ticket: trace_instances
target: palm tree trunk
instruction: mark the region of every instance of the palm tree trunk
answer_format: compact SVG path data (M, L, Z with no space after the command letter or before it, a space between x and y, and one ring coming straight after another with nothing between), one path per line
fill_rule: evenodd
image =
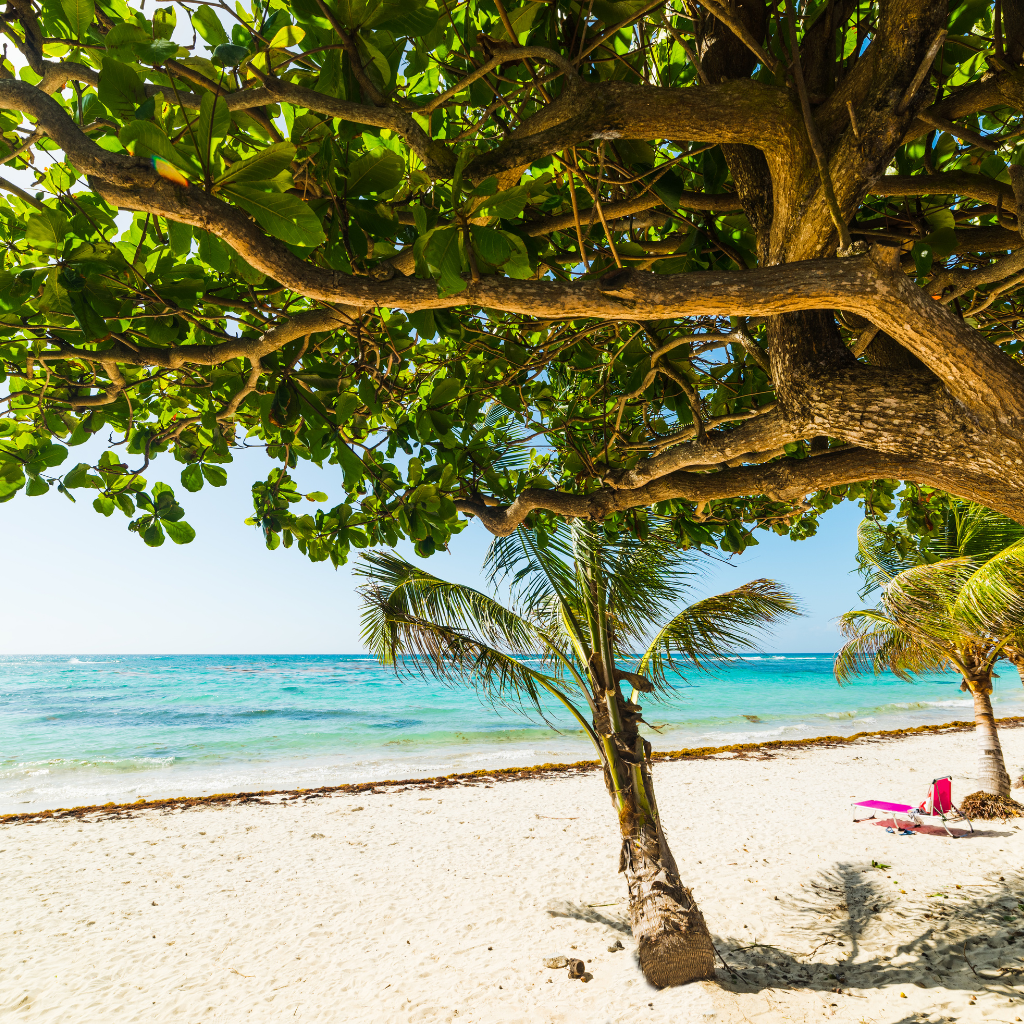
M983 792L995 795L1010 796L1011 782L1006 768L993 713L990 696L992 688L990 673L980 678L965 680L973 696L977 736L980 744L979 751L978 776Z
M605 780L618 814L622 839L619 869L626 877L632 930L636 940L641 968L649 983L661 988L714 977L714 949L707 926L690 890L682 884L658 814L649 764L649 745L638 735L637 724L641 708L623 701L617 682L605 690L595 725L603 738L605 753ZM606 672L605 678L614 677L614 668Z
M653 784L646 766L637 766L633 773L644 795L638 802L646 802L651 812L650 817L641 811L624 831L619 865L627 880L632 931L637 943L641 968L648 981L659 988L682 984L714 976L714 948L704 918L689 889L681 883L677 866L664 834L653 797Z

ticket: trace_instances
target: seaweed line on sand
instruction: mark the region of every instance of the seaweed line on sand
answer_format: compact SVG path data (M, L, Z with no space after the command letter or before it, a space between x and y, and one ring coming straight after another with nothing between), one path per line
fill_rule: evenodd
M193 807L232 805L248 803L281 804L291 801L316 799L334 795L377 794L403 789L440 789L463 785L474 785L561 774L580 774L596 770L601 765L596 759L570 763L548 763L518 768L484 769L435 777L343 784L306 789L258 791L175 797L118 804L111 802L105 804L16 813L0 815L0 824L38 823L47 820L59 820L95 814L104 818L133 816L135 812L146 810L185 810ZM704 759L725 753L743 754L762 753L768 756L790 748L813 747L841 747L863 740L897 739L932 733L969 732L975 729L975 722L955 721L939 725L927 725L904 729L860 732L847 736L824 736L793 740L778 740L713 747L703 747L652 753L652 760L665 762ZM1024 728L1024 715L996 720L1000 728Z

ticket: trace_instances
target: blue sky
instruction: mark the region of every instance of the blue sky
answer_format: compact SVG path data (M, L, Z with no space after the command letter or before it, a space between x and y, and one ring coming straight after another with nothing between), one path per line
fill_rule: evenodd
M20 495L0 507L7 599L0 625L0 651L7 653L342 653L359 652L358 601L349 569L309 563L296 549L267 552L258 531L242 522L251 512L250 483L265 476L271 462L257 450L229 465L229 485L190 494L178 486L179 464L162 459L148 480L164 479L174 487L198 536L192 544L151 549L127 529L127 520L118 511L107 519L93 511L87 490L74 505L55 492L33 499ZM800 595L808 615L778 630L768 648L777 651L834 651L839 643L834 617L859 604L853 566L859 507L849 502L828 512L816 537L797 543L758 531L760 544L727 564L713 563L695 596L713 593L762 576L778 579ZM480 569L490 536L476 522L454 540L450 553L440 553L426 562L432 573L482 587ZM300 486L337 495L335 466L321 473L308 469L297 476ZM79 450L72 450L69 465L78 460Z

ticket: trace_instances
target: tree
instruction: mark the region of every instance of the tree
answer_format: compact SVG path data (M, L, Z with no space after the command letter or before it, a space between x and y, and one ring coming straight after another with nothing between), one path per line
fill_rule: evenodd
M545 533L521 529L493 542L486 560L490 583L509 581L514 603L507 607L481 592L437 578L388 551L365 552L355 571L370 581L364 586L363 641L382 663L406 672L429 672L448 684L475 686L494 702L540 706L543 691L560 701L591 740L603 766L604 782L617 812L622 840L619 869L626 877L632 926L644 975L659 988L713 976L714 950L702 915L680 875L663 830L652 783L650 743L638 734L642 711L638 694L669 688L668 676L684 661L702 669L708 661L752 645L757 633L796 611L796 601L774 581L760 579L669 614L685 590L695 556L681 556L671 535L658 531L645 542L622 536L611 539L601 527L580 523ZM530 664L537 651L544 655L544 672ZM633 686L629 700L622 698L621 682ZM631 651L646 648L638 660Z
M0 497L93 488L100 512L122 511L148 544L192 537L172 488L144 482L156 454L171 451L187 491L222 482L233 447L260 444L280 465L254 487L254 517L270 546L295 541L310 558L343 561L351 547L413 539L423 554L446 544L470 514L501 535L541 513L597 518L642 536L647 507L672 518L680 543L743 548L754 524L798 537L813 531L816 513L851 495L884 512L898 480L970 497L1024 522L1019 287L1024 258L1016 214L1023 174L1015 165L1024 83L1024 9L1019 0L862 0L699 0L680 10L663 0L507 6L502 0L252 0L251 7L186 0L145 14L121 0L12 0L0 27L26 66L0 80L0 159L35 182L0 181L4 264L0 285L0 364L9 384L0 429ZM302 516L290 470L303 461L342 468L332 505ZM112 433L101 459L69 466L67 447ZM510 432L526 447L509 463Z
M961 690L972 693L979 748L980 792L964 799L963 806L986 802L984 794L1007 799L1014 810L1019 809L1010 798L1010 778L1006 769L991 704L992 676L996 662L1024 637L1024 542L1019 525L974 504L954 502L936 536L922 544L904 536L906 543L894 546L893 531L866 519L858 530L858 557L866 582L865 591L881 590L877 607L848 612L840 620L843 633L850 638L836 656L835 673L840 683L864 671L891 671L907 681L915 673L952 668L962 676Z

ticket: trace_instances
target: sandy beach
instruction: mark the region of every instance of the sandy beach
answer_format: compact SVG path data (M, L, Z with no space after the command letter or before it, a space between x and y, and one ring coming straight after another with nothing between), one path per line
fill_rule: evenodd
M140 812L129 818L48 821L0 826L3 899L0 915L0 1020L43 1022L406 1022L539 1022L842 1021L893 1024L915 1021L1018 1021L1024 1011L1024 821L976 823L974 835L952 840L930 828L909 837L890 836L877 822L852 823L851 799L922 800L932 776L953 774L955 799L971 791L974 735L959 733L662 764L654 769L660 805L672 847L730 970L719 969L717 981L658 992L646 984L636 965L620 877L615 819L597 773L267 804ZM542 963L558 954L586 959L593 980L583 984ZM1008 766L1016 779L1024 763L1024 729L1002 732Z

